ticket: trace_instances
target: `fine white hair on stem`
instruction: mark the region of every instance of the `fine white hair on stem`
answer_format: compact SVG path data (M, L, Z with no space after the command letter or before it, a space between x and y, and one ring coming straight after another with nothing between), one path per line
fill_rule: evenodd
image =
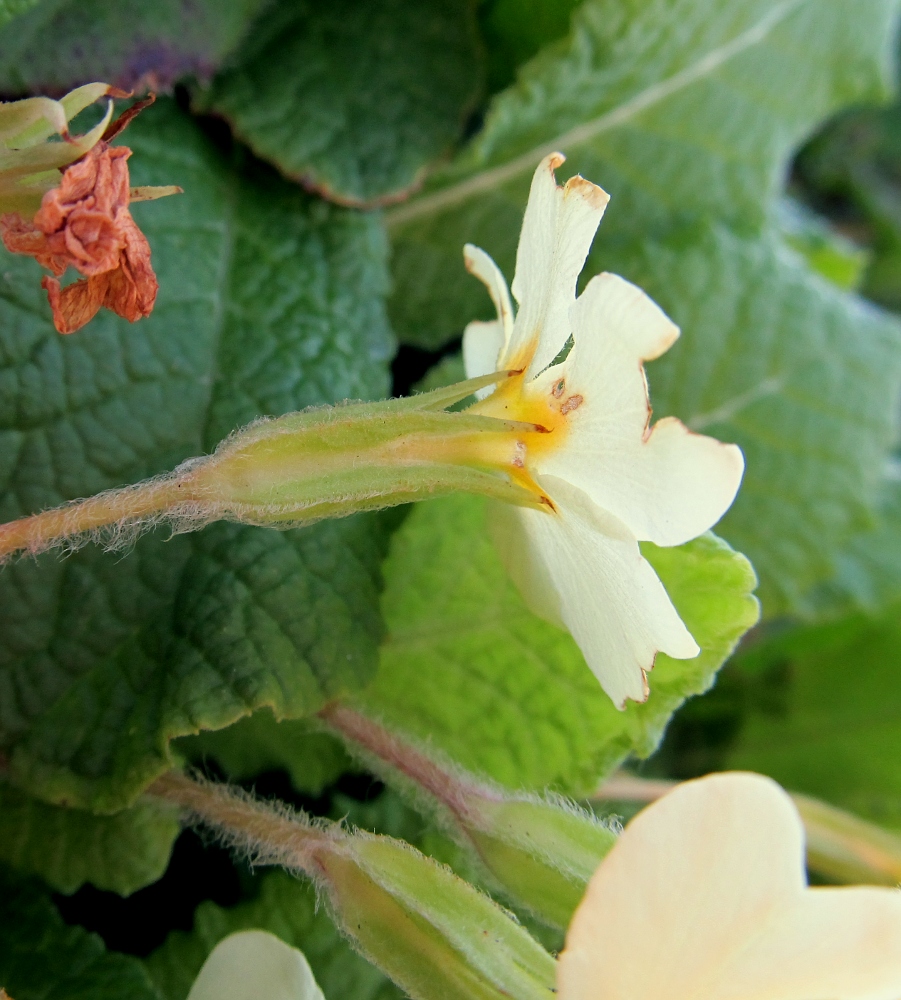
M218 516L211 506L196 498L163 506L167 497L177 489L180 474L167 473L135 485L107 490L91 498L74 500L56 508L0 526L0 565L19 555L36 556L53 549L71 553L92 542L109 551L119 551L129 548L139 536L162 524L168 525L174 534L199 528Z

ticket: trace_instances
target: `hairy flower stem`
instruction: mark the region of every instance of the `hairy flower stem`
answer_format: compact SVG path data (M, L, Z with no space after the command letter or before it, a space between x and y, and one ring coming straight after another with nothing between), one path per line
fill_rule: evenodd
M474 793L488 800L499 802L503 800L490 786L462 780L453 770L439 763L372 719L341 703L336 702L328 705L317 714L322 720L353 748L363 752L378 767L379 763L394 768L449 809L457 821L467 824L479 824L480 818L476 805Z
M221 786L169 772L148 788L149 794L176 804L197 820L215 829L233 846L246 851L258 862L281 864L312 877L333 918L352 944L415 1000L546 1000L554 993L555 961L509 914L474 887L403 842L288 813Z
M314 862L316 849L336 842L336 835L340 835L339 828L319 827L302 814L290 815L224 785L201 779L193 779L176 771L170 771L158 778L147 790L148 794L175 804L192 820L212 828L231 846L249 852L259 863L280 865L293 870L301 870L314 877L319 873Z
M210 455L190 460L166 475L0 526L0 562L19 551L36 554L55 546L75 548L92 539L116 549L157 523L166 523L176 532L193 530L218 519L284 528L461 491L477 493L512 503L548 510L549 502L523 466L523 436L543 433L535 425L463 412L445 412L447 408L480 388L508 377L505 371L409 398L323 407L256 422L230 436Z
M166 480L152 481L143 486L130 486L121 490L109 491L94 497L0 525L0 562L19 551L36 554L72 539L87 538L106 529L126 523L133 525L152 523L159 518L162 512L180 500L178 481Z
M795 793L791 797L804 822L807 842L807 862L810 869L831 881L846 883L864 883L893 886L901 882L901 837L845 811L811 797ZM651 802L670 791L677 783L673 781L644 779L625 774L612 776L596 793L595 800Z

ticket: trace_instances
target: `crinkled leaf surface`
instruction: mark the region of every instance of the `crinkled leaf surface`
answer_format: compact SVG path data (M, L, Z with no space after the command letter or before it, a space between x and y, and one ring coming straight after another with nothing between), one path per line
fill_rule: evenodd
M421 181L428 165L447 154L458 139L481 88L481 69L472 0L371 0L363 5L353 0L309 0L303 3L284 3L265 10L229 70L217 77L210 91L199 98L198 107L225 117L242 140L286 174L340 203L359 204L396 200Z
M256 928L267 930L303 951L327 1000L396 1000L401 994L379 971L354 953L321 907L317 909L315 892L312 887L281 871L264 874L259 895L253 900L229 909L222 908L211 902L202 903L196 912L193 932L173 932L162 947L147 959L147 967L165 1000L184 1000L205 959L220 940L238 930Z
M832 618L863 610L872 615L882 614L887 606L901 599L901 483L892 475L883 482L881 503L877 509L875 523L850 538L836 559L838 571L832 578L814 587L805 597L807 618L824 617Z
M646 285L684 329L683 342L651 371L653 403L658 414L672 412L742 445L749 457L744 494L721 530L760 567L764 610L771 614L800 605L805 590L835 567L835 554L875 507L901 366L901 342L896 325L870 317L858 305L811 277L805 264L781 254L774 214L791 151L825 115L844 103L881 95L897 3L893 0L842 0L826 5L810 0L689 0L653 5L640 0L589 0L575 14L571 38L541 53L522 69L517 84L493 100L484 129L456 161L433 178L423 193L387 213L394 243L395 290L391 310L402 339L428 347L458 335L467 320L488 314L488 297L463 269L459 248L468 240L486 248L511 278L518 231L531 175L541 156L558 147L570 157L566 167L602 184L613 195L585 274L609 268ZM678 273L665 273L647 265L654 258L674 263ZM774 435L772 414L791 417ZM783 516L788 510L803 511L806 529L798 534L799 514ZM791 480L784 473L802 455L801 468ZM677 368L694 389L667 374ZM811 507L811 497L821 489L827 494ZM832 355L822 357L825 337Z
M747 469L738 498L715 530L749 555L763 582L761 594L765 613L800 605L805 589L835 573L843 542L853 534L871 528L882 489L888 450L893 442L901 357L901 335L894 321L810 271L800 258L774 239L744 239L722 226L696 228L610 256L611 269L628 274L683 323L686 332L671 350L648 368L655 417L676 414L694 429L741 445Z
M901 830L901 695L897 652L901 638L901 606L894 604L879 619L853 615L829 625L791 633L749 653L735 664L750 671L777 667L781 682L771 699L752 705L725 761L725 767L750 769L769 774L789 789L810 794Z
M105 951L101 939L79 927L67 926L34 881L18 881L0 868L0 984L14 1000L159 1000L159 995L142 963L133 957Z
M602 691L569 634L535 617L527 608L499 561L485 526L485 503L479 498L460 496L417 505L394 537L388 562L383 606L388 632L376 681L358 698L366 710L420 739L429 740L463 765L514 787L553 787L576 794L592 792L604 774L631 752L644 756L654 749L672 712L690 695L705 690L743 632L756 620L759 608L751 592L756 581L748 561L710 534L675 550L649 546L646 552L703 652L696 660L677 661L660 654L651 676L649 701L618 711Z
M170 91L175 82L188 75L209 78L246 33L253 17L266 0L232 0L224 5L213 0L159 0L151 4L133 0L42 0L0 32L0 94L41 93L59 95L83 83L102 80L124 89ZM20 3L6 6L22 8L33 5Z
M388 386L386 363L392 347L382 305L385 288L384 241L375 218L314 202L273 175L230 172L188 118L166 103L151 110L129 129L135 183L179 182L187 194L134 208L149 237L162 290L153 316L133 327L106 312L76 336L62 338L54 332L33 261L6 256L0 286L0 517L7 519L161 471L212 447L231 430L253 418L343 398L384 396ZM303 716L337 694L361 685L375 666L379 638L378 571L385 541L379 517L357 517L285 533L222 523L169 541L161 534L143 539L124 557L90 546L66 560L52 555L0 569L0 741L13 783L49 801L114 810L130 803L144 784L170 765L169 738L225 725L266 704L280 716Z
M99 888L126 895L159 879L167 866L174 841L181 829L175 812L156 803L141 803L110 816L99 816L85 810L50 805L7 785L0 784L0 859L18 871L39 876L54 889L70 894L88 882Z

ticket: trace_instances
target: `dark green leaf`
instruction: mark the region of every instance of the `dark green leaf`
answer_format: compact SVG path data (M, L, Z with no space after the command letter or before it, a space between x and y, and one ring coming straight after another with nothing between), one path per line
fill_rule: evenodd
M482 5L480 16L488 54L488 84L492 93L512 83L518 67L531 58L544 46L566 36L569 30L572 13L579 5L579 0L489 0Z
M154 315L134 327L106 313L72 338L54 332L33 261L7 256L0 285L0 515L4 520L161 471L213 447L227 432L255 417L348 397L384 396L391 342L381 302L385 290L384 241L375 219L312 201L268 172L230 172L186 117L166 103L147 112L129 129L136 183L179 182L187 194L134 208L148 234L162 288ZM299 717L370 677L381 630L376 597L385 534L378 517L357 517L287 533L221 523L191 536L143 538L127 556L112 556L90 546L64 561L52 555L0 570L0 747L10 757L10 780L46 800L113 811L127 805L147 782L172 764L167 742L173 737L224 726L265 704L279 716Z
M227 118L234 130L257 154L275 164L286 175L342 204L372 204L396 200L421 181L429 165L450 151L460 134L482 86L472 0L371 0L363 5L353 0L310 0L304 3L285 3L265 11L229 70L216 79L211 90L201 96L197 106Z
M646 755L654 749L672 712L687 696L705 690L743 632L757 619L758 607L750 593L757 581L747 561L711 535L674 550L648 546L646 552L703 651L696 660L677 661L660 654L650 678L651 694L648 702L618 711L602 691L570 636L530 613L501 565L484 525L484 502L476 497L460 496L418 505L394 537L387 564L383 607L389 632L376 681L359 697L365 709L417 738L428 740L466 767L517 788L550 786L579 795L591 792L603 776L631 752Z
M159 1000L159 995L141 962L129 956L106 952L100 938L78 927L67 926L35 882L17 882L0 868L0 984L14 1000Z
M153 5L134 0L41 0L36 4L6 2L12 10L34 7L0 32L0 94L44 93L58 96L85 82L104 81L126 89L170 91L175 82L186 76L209 78L241 38L264 0L236 0L222 5L213 0L157 0Z

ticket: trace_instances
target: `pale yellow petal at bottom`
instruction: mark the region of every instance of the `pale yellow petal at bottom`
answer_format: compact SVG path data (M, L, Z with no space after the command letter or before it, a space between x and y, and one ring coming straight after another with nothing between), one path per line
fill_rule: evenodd
M219 942L206 960L188 995L188 1000L326 1000L315 980L304 955L275 936L262 930L248 930L233 934Z
M558 601L542 615L551 620L559 618L571 634L608 696L620 707L629 699L643 701L647 696L645 673L651 669L658 650L678 658L693 658L699 651L650 564L642 557L637 542L620 522L594 506L586 495L568 483L553 477L540 477L539 482L558 508L555 513L518 509L514 513L522 529L518 542L528 550L516 552L516 538L508 533L501 555L532 609L542 613L535 605L551 587ZM535 580L523 580L531 567L540 571Z
M885 889L808 889L805 885L803 827L791 800L772 780L760 776L736 773L715 775L682 785L638 815L597 870L572 921L558 969L559 1000L893 1000L901 995L901 892Z

